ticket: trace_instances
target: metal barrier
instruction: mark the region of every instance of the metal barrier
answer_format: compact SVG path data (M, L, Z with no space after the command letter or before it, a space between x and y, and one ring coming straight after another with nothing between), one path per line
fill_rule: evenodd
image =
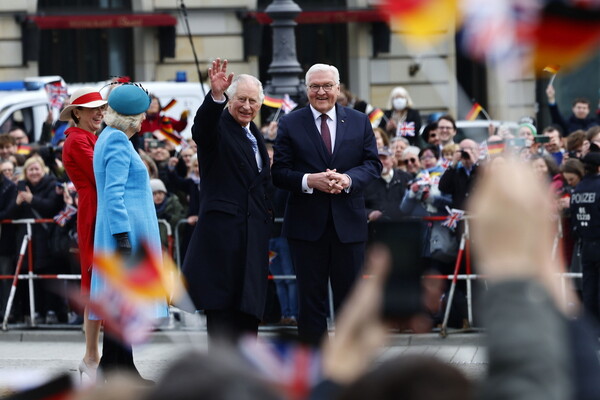
M32 233L32 224L57 223L52 219L20 219L16 220L0 220L0 224L26 224L26 233L23 238L19 252L14 275L0 275L0 280L11 279L12 282L4 314L4 318L2 322L2 331L8 330L8 321L16 293L18 280L28 280L29 295L30 323L31 327L36 327L35 314L35 305L34 280L49 279L72 280L81 280L81 274L37 274L33 272ZM164 218L157 221L166 226L169 254L172 255L173 249L173 239L170 225ZM26 254L28 262L28 271L25 275L20 273Z

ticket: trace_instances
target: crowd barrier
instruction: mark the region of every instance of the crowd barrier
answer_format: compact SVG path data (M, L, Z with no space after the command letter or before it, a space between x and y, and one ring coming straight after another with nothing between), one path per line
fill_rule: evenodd
M44 279L81 280L81 274L37 274L33 272L32 242L31 229L33 224L50 223L56 223L51 219L21 219L19 220L1 220L0 224L26 224L27 230L20 247L14 275L0 275L0 279L13 279L2 323L2 330L8 330L7 322L13 303L18 281L27 279L29 288L30 322L32 327L36 327L35 314L35 307L34 280ZM485 276L471 273L469 217L464 217L464 228L460 238L459 250L455 261L453 274L447 275L425 275L423 279L435 279L451 281L442 324L439 334L444 338L448 333L448 322L455 293L457 282L463 279L466 283L467 318L470 327L474 327L473 312L472 282L479 279L485 280ZM180 270L182 262L181 247L182 240L181 227L188 224L186 219L179 220L173 232L169 223L163 219L159 219L159 224L164 225L167 233L167 251L174 259ZM566 290L567 280L581 279L582 273L561 273L556 275L561 281L561 286L564 300L566 301ZM553 245L552 251L555 258L562 235L562 225L559 218L557 233ZM335 318L332 291L329 286L329 322L332 327ZM444 221L447 217L443 216L435 217L409 217L405 220ZM269 275L270 280L296 279L296 275ZM28 273L20 273L26 255L28 259ZM464 275L459 273L464 258L465 271ZM283 218L277 218L274 223L283 223Z
M30 327L36 327L35 291L34 280L50 279L59 280L81 280L81 274L40 274L34 273L32 233L32 225L37 224L57 223L52 219L19 219L17 220L0 220L0 224L17 224L26 225L26 232L23 238L19 251L14 275L0 275L0 280L12 280L2 323L2 331L8 330L8 321L12 308L19 280L28 280L29 297ZM164 225L167 232L167 250L172 257L173 252L173 239L170 225L165 219L158 219L159 225ZM26 274L20 274L21 270L26 254L28 263L28 270Z

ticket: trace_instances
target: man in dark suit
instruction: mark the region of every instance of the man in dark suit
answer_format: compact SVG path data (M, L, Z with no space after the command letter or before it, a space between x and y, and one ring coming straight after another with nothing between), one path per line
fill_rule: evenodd
M199 218L192 235L182 269L187 280L190 295L197 309L204 309L207 319L208 336L213 339L218 335L230 340L236 340L243 333L257 334L258 325L264 311L268 276L268 241L273 220L271 206L266 190L270 177L269 157L262 137L257 127L252 121L260 109L264 96L261 83L254 76L240 75L233 79L233 74L227 75L227 60L216 59L208 72L211 89L196 114L192 131L193 138L198 146L198 158L202 175L199 202Z
M299 334L305 339L316 342L321 339L327 328L326 319L328 312L328 278L332 285L334 308L340 305L353 284L362 266L367 235L367 219L363 189L380 175L381 167L371 125L366 114L335 104L340 91L338 70L333 65L315 64L306 73L307 95L311 105L282 117L280 121L275 147L273 170L273 182L277 186L290 191L284 218L283 235L288 238L297 276L299 295Z

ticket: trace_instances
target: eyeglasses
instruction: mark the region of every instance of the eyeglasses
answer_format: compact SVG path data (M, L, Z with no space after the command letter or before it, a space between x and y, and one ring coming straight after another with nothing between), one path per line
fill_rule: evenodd
M451 126L438 126L438 130L452 130L455 129Z
M425 160L432 159L436 158L432 155L425 155L421 157L420 156L420 160Z
M320 91L321 87L325 92L330 92L333 88L336 85L332 84L328 84L320 85L313 84L307 87L311 90L310 91L315 93Z
M12 173L14 172L14 169L10 168L8 168L0 170L0 172L5 173L9 172Z
M405 160L404 159L404 163L408 165L410 163L416 163L417 161L417 159L415 158L410 158Z

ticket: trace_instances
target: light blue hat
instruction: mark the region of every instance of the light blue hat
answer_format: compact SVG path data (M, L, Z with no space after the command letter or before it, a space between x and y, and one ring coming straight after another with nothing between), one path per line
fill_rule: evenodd
M137 115L146 112L151 102L151 99L146 90L136 84L124 84L112 90L108 98L108 105L116 112L123 115Z

